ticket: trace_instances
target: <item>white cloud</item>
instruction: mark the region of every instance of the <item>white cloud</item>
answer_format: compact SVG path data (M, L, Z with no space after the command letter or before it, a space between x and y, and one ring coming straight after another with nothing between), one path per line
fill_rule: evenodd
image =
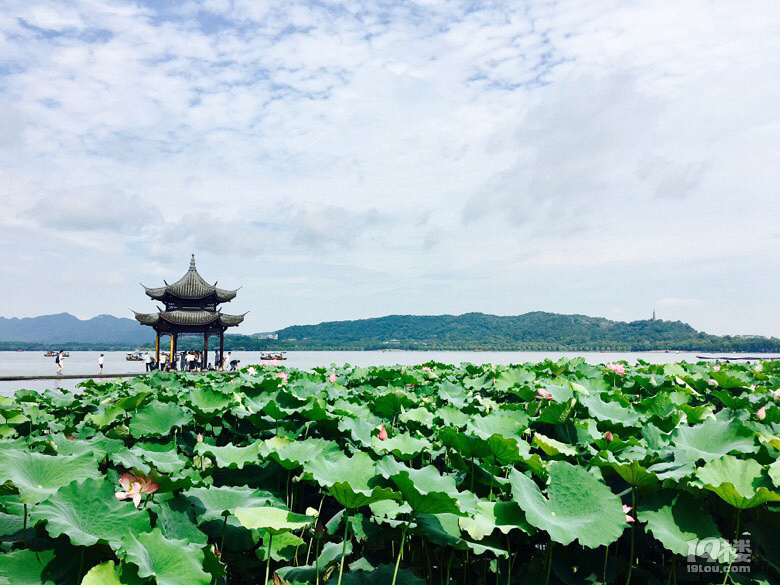
M540 309L644 318L658 300L708 298L705 304L664 304L699 329L780 334L771 297L755 290L780 285L772 253L777 247L780 130L774 97L780 93L780 6L770 1L685 0L665 6L650 2L408 3L202 1L171 4L79 0L66 6L41 0L12 0L0 18L0 220L6 229L1 241L32 250L56 250L50 260L36 253L22 266L0 268L0 279L14 275L6 311L15 315L70 310L84 316L138 306L138 291L114 276L90 294L75 288L51 295L41 283L39 273L65 265L75 284L107 262L122 269L128 284L154 276L175 278L195 250L214 279L247 283L237 304L250 309L275 301L284 311L249 313L247 330L262 330L291 323L382 314L479 310L509 313Z

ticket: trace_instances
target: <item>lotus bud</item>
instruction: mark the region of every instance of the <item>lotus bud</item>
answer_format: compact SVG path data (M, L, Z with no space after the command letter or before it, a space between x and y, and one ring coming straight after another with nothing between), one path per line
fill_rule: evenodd
M552 400L553 398L552 394L543 388L540 387L536 389L537 395L537 399L541 399Z
M334 383L337 381L337 377L336 376L335 371L331 371L330 376L329 374L328 380L330 383Z
M605 433L604 438L607 442L612 442L614 437L612 433L608 431L608 432Z
M763 421L766 417L766 408L762 406L756 413L756 415L758 419Z
M196 438L198 444L203 442L203 435L200 433L199 432Z
M379 440L385 441L388 437L388 434L384 426L382 425L379 430L378 435Z
M775 399L776 400L780 400L780 387L773 392L773 395Z
M626 522L629 523L633 523L636 521L635 520L629 513L633 508L624 504L622 507L624 512L626 516Z

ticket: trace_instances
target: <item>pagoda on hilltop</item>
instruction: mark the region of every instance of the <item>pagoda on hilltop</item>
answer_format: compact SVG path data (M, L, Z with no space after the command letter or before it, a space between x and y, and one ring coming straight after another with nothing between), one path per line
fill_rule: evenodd
M224 334L227 328L239 325L243 320L246 313L239 315L224 314L218 307L221 303L229 302L237 296L237 290L227 290L216 287L216 282L212 285L205 281L197 271L193 254L190 263L189 269L182 278L170 285L164 280L165 286L154 288L144 287L147 296L164 304L166 309L158 308L157 313L139 313L134 311L135 317L141 324L150 326L156 331L155 359L159 365L160 337L166 335L170 337L170 363L174 360L178 338L182 336L202 336L203 342L202 368L206 368L208 363L209 336L219 336L220 359L224 354Z

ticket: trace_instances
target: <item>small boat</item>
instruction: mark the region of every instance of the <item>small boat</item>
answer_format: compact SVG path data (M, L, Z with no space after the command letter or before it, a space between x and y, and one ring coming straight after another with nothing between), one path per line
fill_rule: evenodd
M260 353L260 360L286 360L287 358L285 352L277 352L275 353Z
M144 359L144 352L140 350L135 350L134 352L128 353L126 355L126 360L129 361L143 361Z
M55 357L61 352L55 351L50 351L52 350L45 352L44 355L46 357ZM67 352L62 352L62 356L65 357L69 357L69 353Z

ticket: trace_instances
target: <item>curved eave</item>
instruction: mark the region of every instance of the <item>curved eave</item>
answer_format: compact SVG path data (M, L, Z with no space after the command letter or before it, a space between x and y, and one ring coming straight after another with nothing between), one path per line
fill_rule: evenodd
M223 326L228 327L236 326L243 322L245 317L246 313L239 315L232 315L224 314L220 313L220 321Z
M133 311L135 316L136 320L145 325L155 325L159 322L160 318L159 313L141 313Z
M219 302L228 302L235 298L239 289L232 290L228 290L217 288L215 290L216 297Z
M162 300L167 290L168 286L160 287L147 287L143 285L146 295L155 300Z

